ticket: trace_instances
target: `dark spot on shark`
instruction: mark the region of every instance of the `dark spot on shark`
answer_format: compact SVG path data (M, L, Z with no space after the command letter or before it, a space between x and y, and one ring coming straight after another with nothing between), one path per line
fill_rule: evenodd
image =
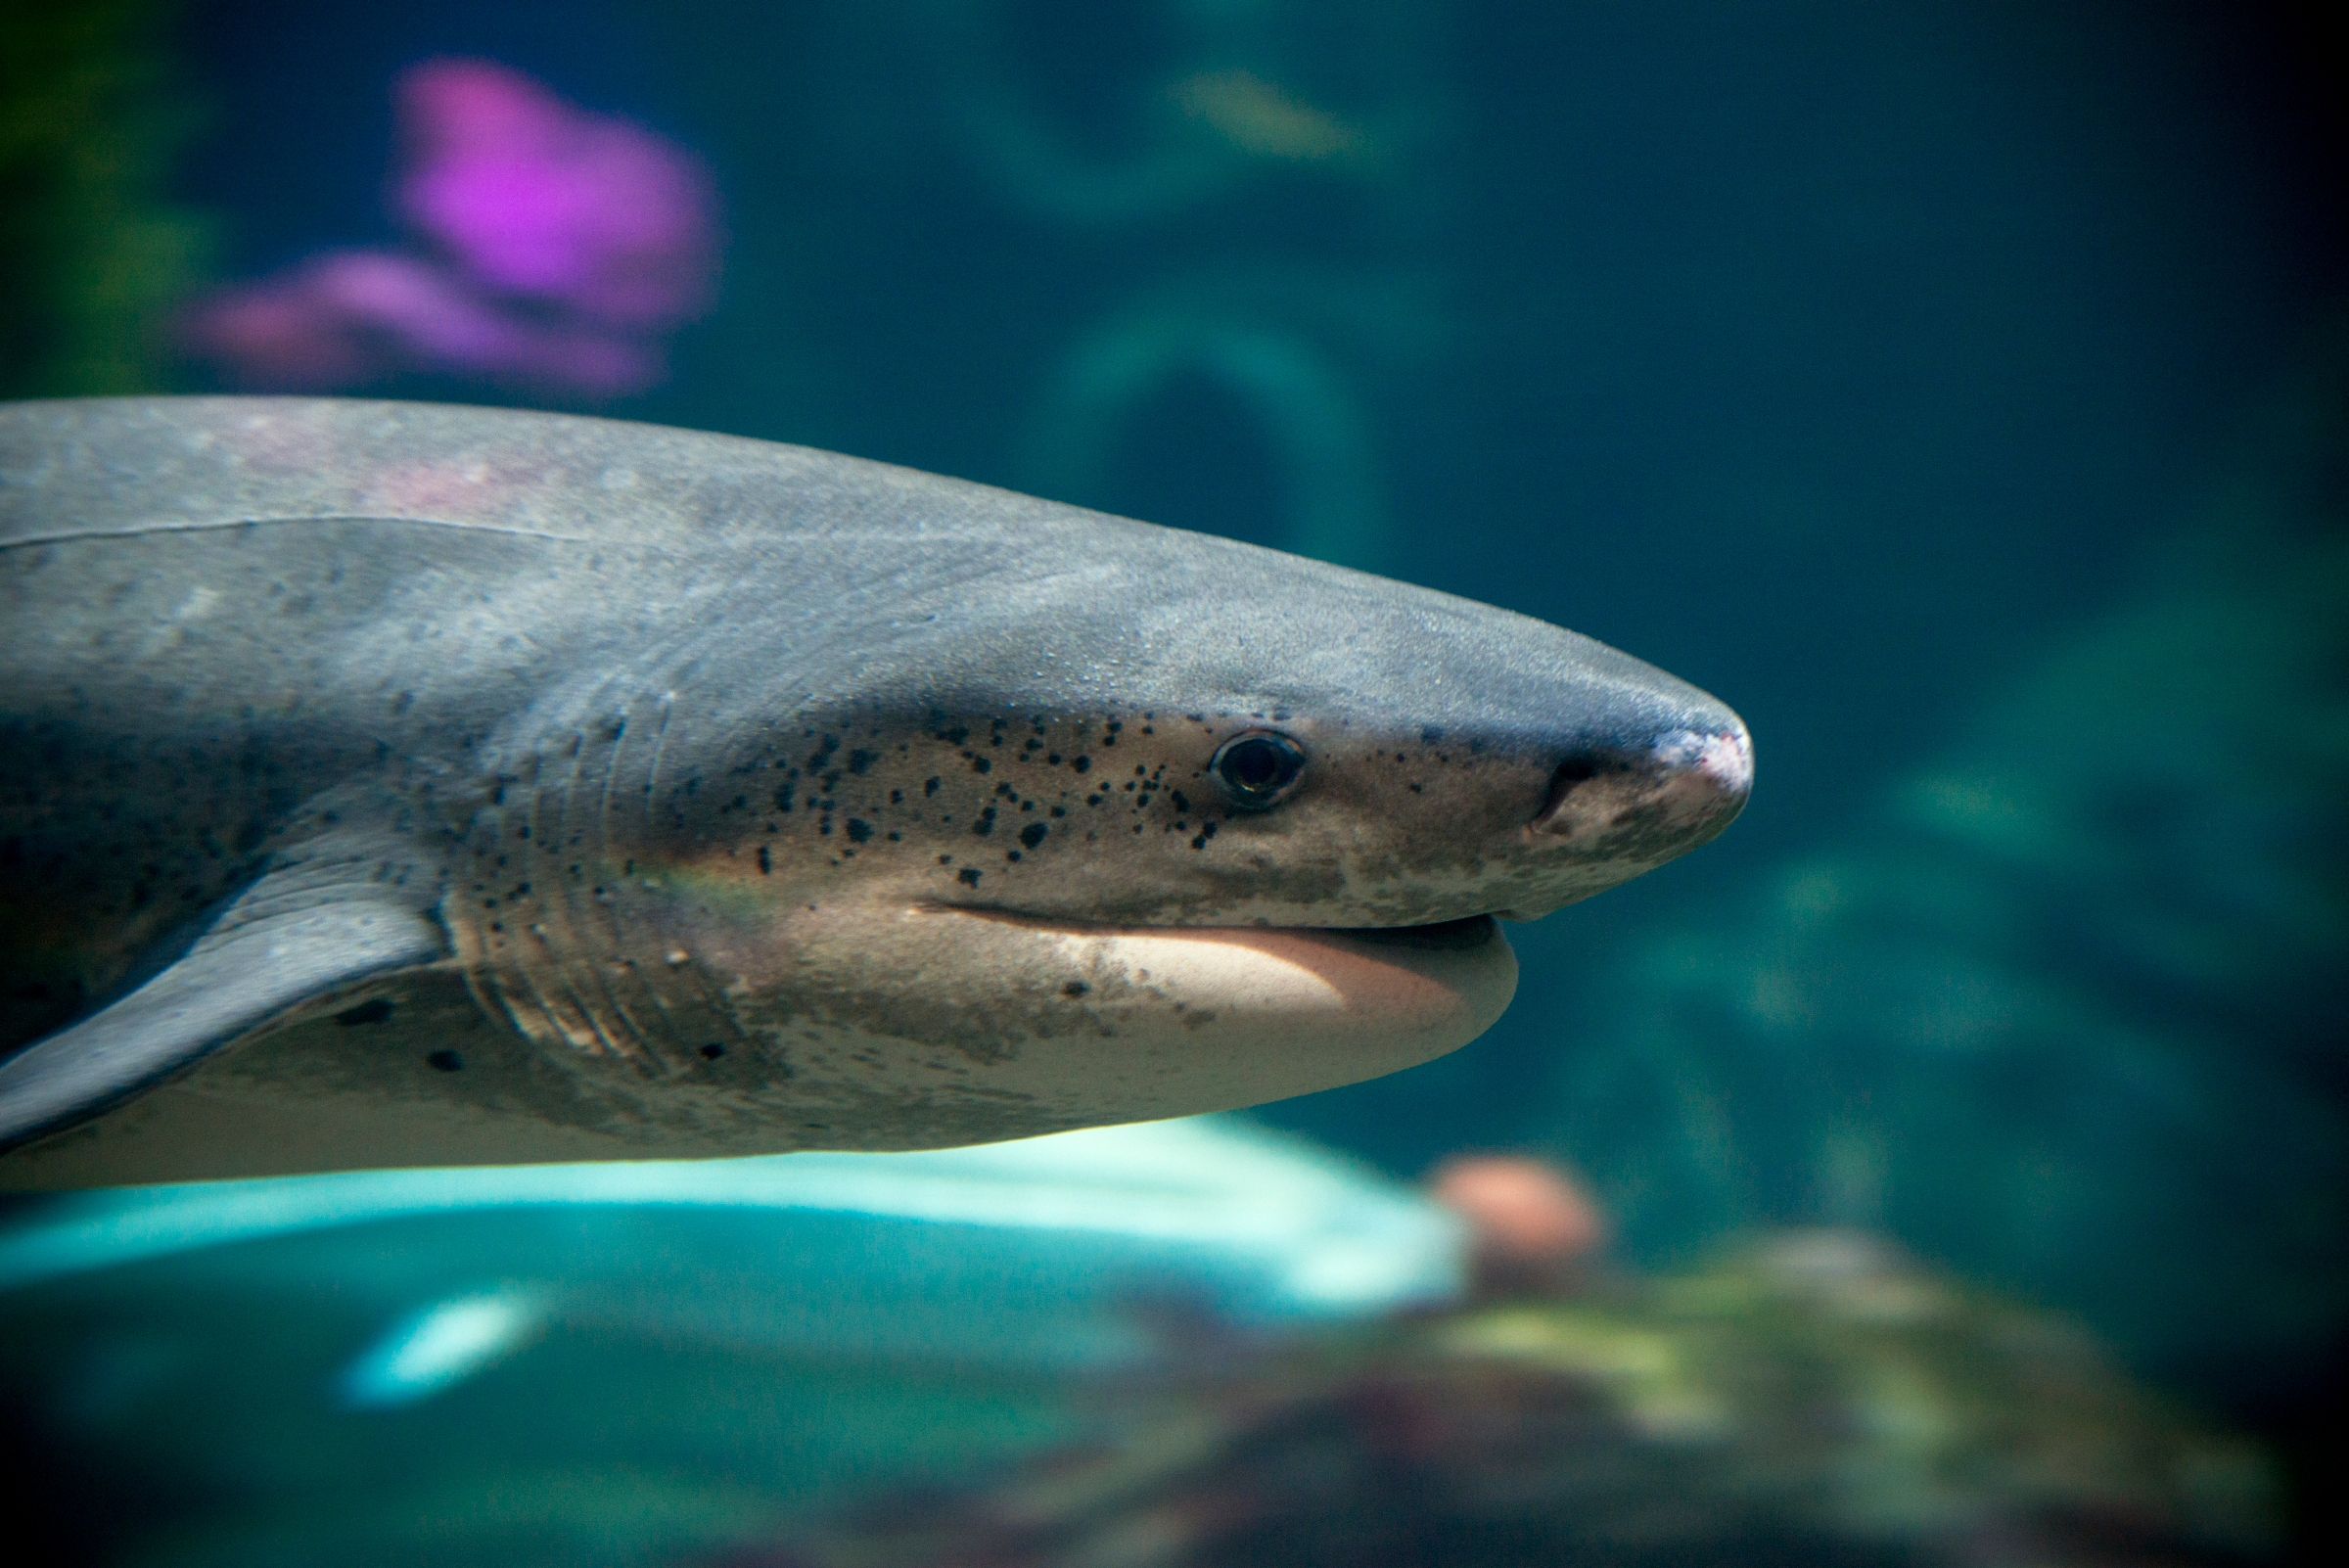
M965 868L957 874L959 881L975 889L979 886L982 874L979 870L972 868Z
M1081 755L1075 758L1071 765L1076 773L1082 774L1088 771L1092 764L1090 756Z
M1048 826L1042 822L1036 822L1030 824L1022 830L1019 836L1023 845L1032 850L1039 846L1049 833Z
M725 1053L725 1048L720 1042L713 1041L705 1044L699 1048L699 1053L704 1060L714 1061L722 1057Z
M935 796L942 786L942 779L937 776L932 776L925 782L924 793L926 798Z
M847 834L852 843L864 844L872 838L874 830L870 823L860 819L851 818L846 823Z
M857 750L851 753L848 764L848 770L852 775L862 776L868 771L873 761L877 760L877 754L863 750Z
M332 1015L336 1024L346 1027L379 1024L390 1020L393 1014L395 1004L389 998L377 997Z
M1091 988L1086 982L1073 980L1065 984L1062 989L1062 993L1066 996L1073 998L1081 997L1088 993Z
M760 871L762 875L771 874L771 855L767 846L760 845L757 853L757 859Z
M426 1059L429 1065L436 1070L442 1072L455 1072L461 1070L464 1064L460 1053L452 1049L442 1048L430 1052Z

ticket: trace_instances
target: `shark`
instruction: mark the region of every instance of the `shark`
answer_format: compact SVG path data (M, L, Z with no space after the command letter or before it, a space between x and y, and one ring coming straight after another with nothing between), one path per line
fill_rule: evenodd
M1281 553L805 447L571 415L326 398L156 397L0 405L0 1189L64 1188L369 1169L947 1147L1258 1104L1399 1071L1463 1046L1500 1017L1518 971L1497 920L1532 919L1645 872L1719 834L1750 794L1753 747L1744 722L1709 694L1586 636L1501 609Z

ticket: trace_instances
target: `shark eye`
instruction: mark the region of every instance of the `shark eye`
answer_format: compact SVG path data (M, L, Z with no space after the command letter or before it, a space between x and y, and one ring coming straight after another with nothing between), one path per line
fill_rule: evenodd
M1278 803L1300 775L1307 760L1304 750L1286 735L1270 731L1248 731L1225 742L1211 759L1210 768L1238 807L1252 810L1265 809Z

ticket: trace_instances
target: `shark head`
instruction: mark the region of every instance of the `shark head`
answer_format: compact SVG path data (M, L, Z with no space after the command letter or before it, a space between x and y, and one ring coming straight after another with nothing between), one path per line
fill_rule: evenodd
M761 674L762 638L785 634L746 610L695 654L696 680L668 697L657 778L612 764L647 802L641 842L602 893L638 945L694 974L742 1042L741 1073L782 1073L829 1100L803 1128L832 1144L896 1145L915 1098L937 1142L1240 1106L1375 1077L1451 1051L1492 1026L1514 993L1516 962L1495 920L1535 918L1648 870L1718 834L1741 808L1751 782L1751 741L1736 715L1702 691L1578 633L1472 602L1245 545L1023 501L1022 554L989 571L952 560L892 578L893 625L824 691Z

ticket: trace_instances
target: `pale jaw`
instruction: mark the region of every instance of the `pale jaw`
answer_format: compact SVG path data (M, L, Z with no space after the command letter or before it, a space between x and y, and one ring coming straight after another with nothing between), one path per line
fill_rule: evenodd
M1401 930L1094 926L934 905L897 903L801 912L784 938L755 953L706 946L699 961L723 974L736 1024L791 1069L791 1095L837 1147L908 1147L902 1118L874 1114L917 1096L942 1108L928 1144L972 1140L983 1117L1003 1136L1247 1106L1381 1076L1436 1058L1467 1043L1497 1022L1516 989L1516 958L1491 917ZM968 1107L973 1127L957 1128L956 1101ZM869 1138L854 1125L871 1117Z
M1082 926L896 900L772 917L763 931L705 918L662 965L578 957L490 988L448 963L355 986L289 1015L117 1112L32 1147L0 1171L0 1187L47 1188L401 1166L730 1156L811 1148L891 1149L950 1146L1246 1106L1388 1074L1457 1049L1494 1024L1514 993L1516 959L1490 917L1386 931ZM384 1050L361 1020L380 1008L407 1019L438 1051ZM561 992L594 1027L559 1032L521 998ZM625 1015L667 1020L661 1034L629 1038ZM656 1048L670 1035L707 1045L673 1053Z

